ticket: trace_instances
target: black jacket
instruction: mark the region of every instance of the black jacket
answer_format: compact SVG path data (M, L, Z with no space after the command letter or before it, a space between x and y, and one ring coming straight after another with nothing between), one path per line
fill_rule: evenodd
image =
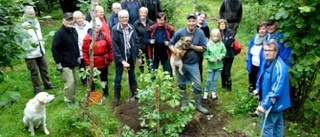
M224 0L220 8L219 14L221 19L226 19L228 23L239 23L241 22L242 14L243 8L242 10L242 5L241 0Z
M80 53L78 43L78 36L77 31L73 28L66 28L63 24L55 34L52 43L52 53L55 63L57 64L61 63L62 67L71 67L71 68L79 65L78 58L80 57Z
M112 44L114 55L114 59L115 63L121 63L121 62L126 60L125 51L125 47L124 38L120 22L112 27ZM138 37L135 29L132 25L128 24L129 25L130 37L130 44L131 48L130 49L131 55L133 58L134 64L136 61L136 59L138 55L139 48L138 41Z
M135 24L133 24L136 30L139 40L138 43L139 41L139 45L140 49L145 50L146 48L146 44L144 39L149 27L155 23L152 20L148 19L147 18L146 25L145 27L141 22L140 19L137 20L133 23Z
M152 20L152 21L156 21L157 14L160 12L162 12L162 9L161 5L160 0L142 0L141 3L141 5L148 8L148 18Z
M230 29L226 29L222 31L220 29L221 33L221 37L222 41L223 42L225 46L227 51L226 54L225 58L234 58L234 49L233 45L234 39L234 32Z

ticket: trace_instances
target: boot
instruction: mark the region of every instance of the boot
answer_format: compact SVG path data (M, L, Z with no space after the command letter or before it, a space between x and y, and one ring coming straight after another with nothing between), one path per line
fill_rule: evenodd
M120 93L121 89L116 89L115 87L114 92L114 100L112 104L112 106L116 106L120 105L120 95L121 91Z
M137 85L130 85L131 94L131 98L133 98L134 97L137 101L136 93L137 95Z
M230 91L232 91L232 82L230 77L228 77L226 83L226 89Z
M202 106L201 101L201 94L197 93L199 94L194 93L195 106L197 110L204 114L208 114L208 110Z
M208 95L208 92L204 92L204 94L203 99L207 99Z
M182 91L181 105L181 106L180 110L181 109L182 112L184 109L188 104L188 95L186 91L184 91L186 90Z

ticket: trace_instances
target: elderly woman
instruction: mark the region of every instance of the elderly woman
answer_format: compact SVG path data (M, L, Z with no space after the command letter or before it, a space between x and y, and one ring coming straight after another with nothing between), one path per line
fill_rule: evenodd
M82 51L83 41L83 40L86 35L88 30L91 26L88 21L84 20L84 15L79 11L75 11L73 14L74 21L75 21L73 26L76 30L78 34L78 42L79 50ZM79 67L81 70L81 68L85 69L85 66L83 58L82 52L80 52L80 56L81 60ZM87 79L82 77L81 76L81 81L84 86L87 84Z
M174 34L174 28L170 25L166 24L166 14L162 12L159 12L157 16L157 23L149 27L148 31L147 32L145 41L149 44L147 48L148 55L149 65L152 69L158 69L160 61L162 65L164 70L165 71L169 72L170 75L172 75L172 72L170 64L170 58L171 52L168 46L170 40ZM153 68L152 66L151 64L153 64Z
M25 61L30 72L30 75L33 86L34 93L36 94L42 91L41 88L41 83L39 79L39 73L41 77L45 88L46 89L50 89L57 88L57 86L53 86L50 81L47 68L47 64L45 56L45 52L44 43L42 39L42 36L40 24L36 18L35 17L35 12L33 7L29 5L25 6L23 17L27 20L21 25L24 26L26 32L28 33L29 37L27 37L23 38L23 43L25 43L24 47L26 52Z
M108 24L110 29L113 29L111 28L119 22L118 16L118 12L123 8L121 8L121 4L116 2L117 3L113 3L112 6L112 12L110 17L109 20Z
M155 23L151 20L147 18L148 13L148 9L145 7L141 7L139 11L139 19L135 21L133 25L134 25L135 28L139 38L139 44L140 50L144 53L142 54L146 54L146 44L144 40L146 33L149 27ZM140 67L139 65L140 72L143 73L144 71L144 60L141 65Z
M234 56L233 44L232 44L234 41L234 34L232 30L227 28L228 26L227 20L223 19L219 19L221 20L218 20L218 28L219 28L221 33L222 41L226 47L227 53L226 51L226 55L223 59L223 68L221 73L222 87L225 88L230 91L232 90L231 71L232 64L234 59L235 54Z
M106 83L103 85L106 87L102 87L104 97L108 97L109 96L108 83L108 66L112 64L111 63L113 59L113 54L111 42L107 40L107 34L104 33L101 29L102 25L103 25L99 18L96 18L96 33L97 34L92 34L93 31L89 31L89 32L85 37L83 41L83 45L82 49L85 65L88 66L90 65L89 55L89 51L90 45L92 41L92 35L96 35L96 40L93 51L93 55L94 67L95 67L101 72L100 75L100 79L102 83Z

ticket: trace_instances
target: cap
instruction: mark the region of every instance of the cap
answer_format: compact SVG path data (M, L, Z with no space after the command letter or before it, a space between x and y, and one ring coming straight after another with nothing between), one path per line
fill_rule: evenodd
M192 13L190 14L188 14L187 19L193 18L196 19L196 15Z
M69 12L67 12L63 14L63 18L67 20L71 18L73 18L73 13Z

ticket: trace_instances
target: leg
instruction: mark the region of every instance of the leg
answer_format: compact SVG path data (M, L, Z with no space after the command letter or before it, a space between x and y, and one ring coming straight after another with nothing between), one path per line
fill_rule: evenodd
M259 69L259 67L252 65L252 67L250 68L252 68L250 73L249 74L249 84L248 91L251 92L255 89L256 89L256 82Z
M207 99L209 91L212 91L213 90L211 84L212 86L212 82L213 78L212 80L213 75L213 71L210 69L209 71L208 69L207 76L206 85L205 86L203 99Z
M108 67L102 69L98 69L101 71L100 75L100 79L101 83L103 83L102 87L103 91L103 93L104 97L108 97L109 96L109 92L108 88L109 90L108 85Z
M137 83L135 75L135 71L134 67L135 69L135 65L133 61L134 60L129 60L130 66L132 66L132 70L131 68L128 73L129 73L129 85L127 86L130 86L131 95L131 99L133 96L134 98L137 93Z
M41 57L40 57L36 59L37 61L38 66L42 80L45 87L46 89L46 87L50 87L52 86L50 81L48 73L47 66L46 58L43 56Z
M217 92L217 82L222 70L223 69L216 69L218 70L214 70L213 72L213 76L212 80L213 78L212 83L212 98L216 99L217 97L216 90Z
M199 68L198 63L196 63L194 64L186 65L187 70L188 72L187 76L192 83L194 97L195 101L195 105L197 110L204 114L207 114L208 112L208 110L202 106L201 101L201 84Z
M277 115L278 118L275 124L274 128L273 132L274 130L274 137L283 137L284 135L284 127L283 114L282 112L278 112Z
M41 91L40 81L38 76L39 74L37 73L39 73L37 64L36 59L25 59L27 66L27 67L30 71L30 73L31 81L32 81L35 94L40 93L38 92L42 92Z
M162 63L164 71L167 71L172 78L172 70L170 64L170 60L168 59L164 60L163 59Z
M277 115L276 115L272 112L270 112L267 118L266 117L265 118L266 114L263 114L260 121L260 127L261 129L259 130L263 130L262 137L272 137L274 133L273 129L274 130L275 123L277 120ZM264 119L266 118L266 122L264 126L264 129L262 129L263 127Z
M81 62L79 66L79 70L81 71L81 70L85 71L86 67L84 63L84 59L82 57ZM87 77L86 76L82 77L81 75L81 78L80 78L83 86L86 86L87 82Z
M67 67L63 67L65 68L62 68L62 74L61 72L63 83L64 81L64 90L63 88L64 94L64 101L66 102L70 102L71 104L74 100L74 89L75 83L73 74L73 70Z
M119 103L120 99L121 91L121 82L123 71L123 67L121 63L115 63L115 66L116 70L115 68L116 73L114 81L114 103Z
M46 116L44 116L44 117L41 122L42 122L43 129L46 135L49 135L50 133L47 128L46 123Z
M226 58L224 58L223 61L223 68L221 72L221 78L222 88L226 88L227 79L226 72L227 74L226 69L227 69L226 66L227 65Z
M34 125L32 121L30 120L28 121L29 125L28 123L29 126L29 130L28 128L29 132L31 132L31 136L34 136L35 134L34 129Z
M231 71L233 60L235 58L226 58L225 62L227 62L223 65L225 65L224 67L225 69L224 74L225 72L224 76L226 77L226 86L227 90L231 91L232 89L232 84L231 75Z
M183 92L180 94L182 95L181 102L181 110L183 111L185 106L187 106L188 102L188 95L186 91L186 80L187 82L185 75L181 75L180 73L176 71L176 76L179 89Z
M203 81L203 53L201 53L200 58L198 64L199 64L199 68L201 80L202 83Z

